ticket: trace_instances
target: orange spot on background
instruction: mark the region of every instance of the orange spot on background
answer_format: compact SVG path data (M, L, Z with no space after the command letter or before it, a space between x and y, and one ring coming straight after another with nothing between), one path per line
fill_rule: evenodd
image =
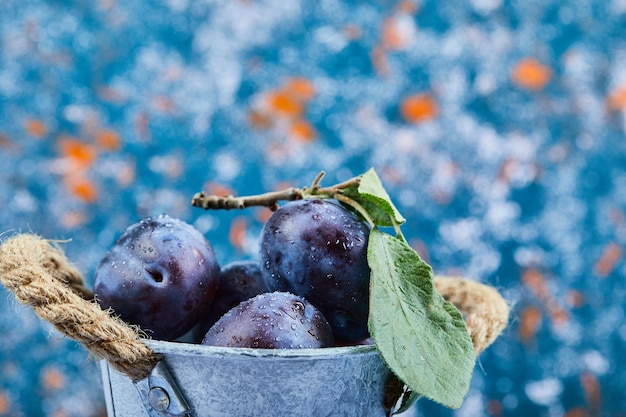
M393 185L397 185L405 183L406 177L404 173L400 170L393 166L384 166L380 171L380 175L384 182L387 182Z
M0 134L0 149L5 150L13 150L14 147L15 149L15 144L12 143L8 136L4 134Z
M602 398L600 385L598 380L596 376L590 372L584 372L580 377L580 381L584 391L587 404L588 408L592 415L600 415L601 406Z
M174 103L169 97L165 96L154 96L151 101L154 108L158 111L164 113L172 113L175 107Z
M382 38L382 44L385 49L394 49L398 50L403 48L406 44L406 40L402 34L399 30L397 26L397 22L392 18L388 18L383 21Z
M550 317L552 321L555 325L563 325L567 323L569 319L569 316L566 310L555 304L549 304L549 309Z
M151 139L151 134L149 125L150 119L148 114L144 112L140 112L134 119L134 127L137 135L140 140L146 142Z
M269 208L259 207L255 212L255 217L259 222L263 223L267 222L273 213Z
M512 157L506 157L502 162L499 168L497 175L497 180L502 182L506 184L509 184L514 173L518 168L520 164L519 160Z
M80 167L87 167L93 164L97 156L97 151L93 146L75 138L67 137L63 137L59 140L58 145L62 155L76 165Z
M117 132L113 130L108 129L104 129L97 132L95 136L96 144L103 149L110 151L113 151L119 149L121 145L121 141L119 136Z
M126 96L123 92L108 86L100 86L96 88L96 93L101 100L113 103L121 104L126 100Z
M246 218L242 217L238 217L232 221L230 230L229 235L229 240L234 247L238 249L242 249L244 245L245 241L246 234L247 228L247 223Z
M402 0L396 5L396 9L393 15L383 20L381 28L381 36L380 40L373 48L370 54L370 58L373 66L376 72L379 76L386 76L389 72L389 68L387 58L388 51L400 50L405 49L411 39L412 34L402 27L402 18L406 16L415 14L418 10L418 6L415 2L408 0Z
M234 195L234 191L230 187L213 181L210 181L204 184L204 189L208 195L214 195L223 197L227 196Z
M268 129L273 126L274 122L272 118L268 115L260 111L256 110L252 110L249 112L248 119L249 123L254 127L258 129Z
M274 191L279 191L291 188L294 185L291 183L286 181L283 181L276 183L274 187L273 188Z
M623 254L623 248L619 245L615 243L608 243L604 248L602 253L600 257L597 261L594 266L594 270L595 274L602 278L606 277L613 271L615 267L622 258Z
M561 307L557 300L553 298L548 289L546 278L538 269L530 267L523 271L522 276L522 281L531 291L536 298L543 303L554 325L561 325L567 323L569 317L567 311Z
M68 417L69 415L69 414L66 410L62 409L56 409L58 410L54 410L51 416L52 417Z
M452 198L452 193L446 190L444 190L440 188L435 188L430 194L431 198L438 204L444 206L449 204Z
M312 141L316 137L316 133L313 127L306 120L300 119L291 123L290 130L290 136L295 139L306 142Z
M533 58L525 58L518 62L514 68L511 75L513 82L519 86L534 90L540 90L544 88L547 83L552 79L552 71L546 66L545 66Z
M166 156L166 160L163 167L158 171L172 178L176 178L182 175L184 171L184 167L183 162L179 156L173 155Z
M564 417L588 417L589 415L585 409L581 407L576 407L569 410L565 413Z
M521 341L526 344L533 340L542 323L542 315L541 311L538 307L534 306L530 306L521 312L520 318L519 333Z
M303 77L295 77L289 79L286 83L285 90L294 96L304 101L311 100L316 94L316 89L311 81Z
M498 417L501 416L503 412L503 406L501 402L495 399L492 399L487 402L486 409L490 416Z
M93 182L88 179L84 178L77 178L77 176L71 176L66 179L66 185L69 192L77 198L87 203L93 203L97 200L98 196L98 191L96 186Z
M622 86L610 92L607 98L607 104L611 110L621 110L626 109L626 86Z
M37 138L41 138L46 135L48 130L46 125L42 121L35 119L29 119L25 124L25 129L30 136Z
M404 0L399 2L397 7L398 11L399 11L406 14L416 14L418 10L418 5L416 2L408 0Z
M302 103L287 92L281 90L277 90L268 94L267 101L272 111L279 114L290 117L299 117L304 111L304 107Z
M426 121L435 118L438 113L438 107L436 102L431 96L424 94L418 94L405 98L400 105L400 111L405 120L412 123L417 123Z
M583 294L579 291L575 290L571 290L567 293L566 298L566 300L569 305L573 307L582 307L585 303L585 298Z
M61 371L56 368L51 367L43 370L41 376L41 382L45 389L50 390L57 390L62 388L65 386L66 380L64 375Z
M8 414L8 413L10 409L10 400L8 394L4 392L0 392L0 414Z
M124 164L118 171L116 177L117 182L122 186L127 186L131 185L134 181L136 177L136 173L134 165L130 164Z
M71 229L77 227L86 223L87 219L85 213L78 211L70 211L63 214L61 218L61 225L67 229Z
M389 68L387 58L387 54L385 50L382 46L377 46L372 49L371 55L371 60L373 65L376 72L379 76L386 76L389 72Z
M523 283L529 287L534 295L540 300L545 301L549 295L544 275L540 271L535 268L528 268L522 272L522 279Z
M317 92L312 81L304 77L291 77L285 81L281 87L265 93L262 97L264 102L256 108L251 109L248 115L249 123L254 127L260 129L267 129L275 127L281 130L283 134L292 139L303 142L308 142L316 138L316 132L310 122L305 119L304 115L309 101L314 98ZM267 151L271 153L270 146Z
M353 40L357 40L363 37L363 33L362 29L358 26L354 24L348 24L343 28L342 32L348 39Z

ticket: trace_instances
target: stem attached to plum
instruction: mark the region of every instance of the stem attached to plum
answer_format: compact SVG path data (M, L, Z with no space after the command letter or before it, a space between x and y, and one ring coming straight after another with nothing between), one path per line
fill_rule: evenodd
M320 172L315 178L310 187L304 187L300 188L290 187L282 190L255 195L238 197L231 195L227 196L209 195L203 192L196 193L192 199L192 206L208 209L243 209L248 207L257 206L266 207L274 211L278 209L280 201L293 201L302 199L321 198L335 198L341 201L345 200L340 197L345 189L352 187L358 187L361 177L355 177L341 183L328 187L321 187L320 182L324 175L324 172ZM351 204L358 212L363 212L363 210L347 201L343 201L347 204ZM366 219L372 224L371 219L367 215ZM351 203L356 203L350 199Z

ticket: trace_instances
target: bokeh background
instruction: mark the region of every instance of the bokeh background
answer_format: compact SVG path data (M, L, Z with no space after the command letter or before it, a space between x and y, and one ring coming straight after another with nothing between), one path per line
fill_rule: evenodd
M256 258L258 234L267 215L266 211L206 212L189 205L194 192L250 194L291 185L306 186L321 169L327 173L323 184L331 184L375 168L408 222L402 229L416 250L441 274L460 273L497 287L512 304L511 323L499 340L480 356L469 394L460 410L450 410L421 399L415 411L418 416L626 416L626 325L624 320L626 220L626 0L491 0L443 1L241 0L229 1L1 0L0 7L0 230L3 238L28 230L52 239L70 239L62 246L90 284L96 265L124 229L142 216L167 213L193 224L210 239L221 262ZM104 401L97 366L80 345L63 337L1 289L0 294L0 416L104 416Z

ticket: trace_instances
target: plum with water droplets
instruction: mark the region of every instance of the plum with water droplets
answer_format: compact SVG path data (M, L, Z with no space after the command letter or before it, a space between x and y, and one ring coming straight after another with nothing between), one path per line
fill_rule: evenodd
M207 315L201 318L196 329L194 329L194 340L201 341L204 336L210 327L214 324L227 312L239 304L239 303L255 296L270 291L263 277L260 266L257 261L249 260L240 260L231 262L221 267L218 280L218 289L213 303Z
M97 267L94 279L94 291L96 299L103 309L110 308L126 322L138 326L151 337L162 340L175 340L190 330L209 309L217 289L219 266L210 242L194 227L178 219L165 215L146 217L125 230Z
M331 329L327 321L319 310L303 298L286 292L274 292L261 294L242 302L228 312L209 329L202 341L203 345L231 347L245 347L250 348L273 349L322 348L334 346L334 337Z

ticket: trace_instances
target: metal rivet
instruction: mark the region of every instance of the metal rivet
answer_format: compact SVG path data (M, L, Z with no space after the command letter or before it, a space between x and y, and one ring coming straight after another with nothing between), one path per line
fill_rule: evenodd
M148 396L148 400L150 405L154 410L159 411L164 411L169 407L170 403L170 399L168 394L163 388L159 387L154 387L149 390Z

